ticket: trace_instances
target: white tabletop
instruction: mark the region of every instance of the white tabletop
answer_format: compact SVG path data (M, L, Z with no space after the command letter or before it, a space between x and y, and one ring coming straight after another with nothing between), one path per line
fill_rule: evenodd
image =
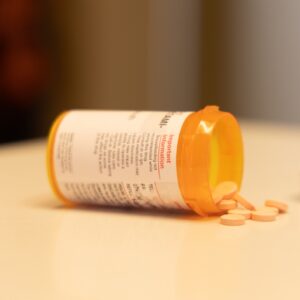
M85 300L102 299L159 300L228 299L232 300L263 299L300 299L300 127L294 127L253 123L243 123L246 160L243 194L257 204L269 197L286 201L290 206L289 214L280 215L276 222L264 223L249 221L245 226L229 227L220 225L217 218L201 219L196 217L162 213L100 209L66 209L58 202L49 187L45 170L45 141L39 141L0 147L0 299L28 299Z

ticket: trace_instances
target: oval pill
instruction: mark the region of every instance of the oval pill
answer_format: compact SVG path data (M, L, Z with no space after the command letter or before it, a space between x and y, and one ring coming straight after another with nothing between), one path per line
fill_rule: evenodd
M213 199L215 203L219 203L221 200L225 199L230 200L233 196L238 190L238 187L236 183L232 181L225 181L223 182L222 182L216 186L212 194Z
M265 206L270 207L274 207L278 209L281 213L287 212L288 209L288 205L282 202L277 201L273 200L266 200L265 202Z
M255 210L255 206L243 197L237 193L233 196L234 201L235 200L245 208L252 211L253 210Z
M252 219L256 221L264 221L262 222L274 221L276 219L277 213L273 211L260 210L258 211L253 211L252 214Z
M253 213L249 210L247 209L235 208L237 209L232 209L228 210L228 214L230 214L241 215L245 217L245 219L250 219L251 217L251 213Z
M237 226L245 224L245 220L246 220L244 216L240 215L230 214L225 214L220 217L220 223L224 225L233 226Z
M279 214L279 209L275 207L267 206L264 206L256 208L257 211L271 211L277 213L275 214Z
M237 205L236 201L232 200L221 200L217 205L220 210L229 210L234 209L238 206Z

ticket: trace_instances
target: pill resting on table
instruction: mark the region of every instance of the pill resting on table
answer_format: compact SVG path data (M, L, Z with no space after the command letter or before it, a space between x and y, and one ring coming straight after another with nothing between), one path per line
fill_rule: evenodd
M233 226L237 226L242 225L244 224L246 219L245 217L241 215L231 214L225 214L220 217L220 223L224 225Z
M275 207L262 206L255 209L258 211L271 211L277 213L275 214L279 214L279 209Z
M274 221L276 219L277 213L273 211L270 211L262 210L260 211L253 211L252 214L252 219L256 221L263 221L267 222L270 221Z
M278 209L281 213L287 212L288 209L288 205L282 202L277 201L273 200L266 200L265 202L265 206L270 207L274 207Z
M228 210L228 214L230 214L241 215L245 217L245 219L250 219L251 217L251 211L247 209L237 208L233 209Z

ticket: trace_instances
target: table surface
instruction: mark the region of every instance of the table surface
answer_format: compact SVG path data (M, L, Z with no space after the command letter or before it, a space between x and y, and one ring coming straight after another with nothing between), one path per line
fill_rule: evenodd
M245 173L242 193L258 205L269 197L286 201L290 206L289 213L279 216L276 222L264 223L249 221L245 226L229 227L220 225L217 218L200 219L191 215L184 215L111 209L64 208L50 190L45 171L45 141L36 141L0 147L0 238L0 298L17 300L78 299L90 300L97 299L161 299L165 300L180 299L228 299L232 300L239 299L300 299L300 127L258 123L244 122L242 126L245 145Z

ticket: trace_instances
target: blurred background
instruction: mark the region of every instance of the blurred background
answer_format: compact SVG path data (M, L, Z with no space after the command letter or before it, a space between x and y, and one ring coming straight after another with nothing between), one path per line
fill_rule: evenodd
M197 110L209 103L219 104L223 110L228 110L240 117L264 121L287 122L300 122L300 2L296 0L222 0L64 0L0 0L0 143L45 136L54 117L64 110L72 108L151 110Z

